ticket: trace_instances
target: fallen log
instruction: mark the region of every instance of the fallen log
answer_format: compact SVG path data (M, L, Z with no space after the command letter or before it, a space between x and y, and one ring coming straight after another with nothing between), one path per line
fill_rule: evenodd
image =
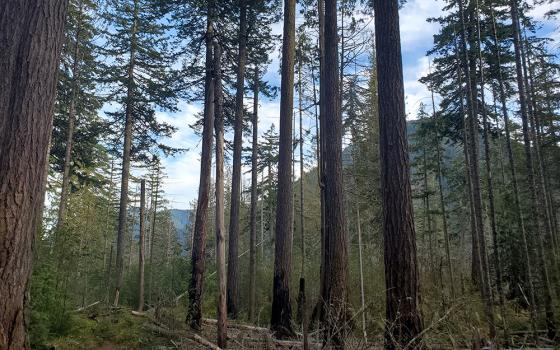
M81 307L73 311L77 312L80 312L85 310L96 305L97 305L101 303L101 301L97 301L93 303L86 306Z
M271 331L267 328L248 325L242 324L232 323L228 323L228 327L238 328L241 329L254 331L263 332L268 332ZM205 318L201 320L204 322L202 323L204 323L212 325L217 325L217 320L215 319L209 319Z
M215 350L222 350L222 348L211 342L205 338L197 334L193 334L192 338L191 339L199 343L200 344L210 348L210 349Z

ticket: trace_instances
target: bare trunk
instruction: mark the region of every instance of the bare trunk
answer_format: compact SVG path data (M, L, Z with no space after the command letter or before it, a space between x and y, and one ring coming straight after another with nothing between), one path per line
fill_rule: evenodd
M138 312L142 312L144 305L144 273L145 251L145 180L142 178L141 183L140 199L139 228L140 232L139 233L139 270L138 289L139 293L138 298Z
M128 197L132 141L133 135L133 113L135 100L134 81L134 77L136 48L136 39L138 10L138 0L134 0L134 18L131 27L130 52L130 59L128 69L127 94L125 112L125 121L124 140L122 165L121 188L119 208L117 239L116 270L116 281L115 288L114 305L118 307L121 287L123 282L124 258L124 239L126 231L127 221Z
M243 138L242 137L244 112L244 103L243 105L245 76L247 29L247 6L245 0L239 0L240 17L239 28L238 46L236 96L236 109L234 131L233 167L230 211L229 234L228 264L227 269L227 304L229 316L233 319L237 319L238 307L238 280L237 282L238 257L239 223L241 179L241 158Z
M469 54L467 48L467 40L465 18L465 12L463 6L463 0L458 0L461 20L461 50L464 57L462 61L466 84L467 96L467 136L470 142L468 144L470 164L469 165L472 193L471 194L473 206L477 241L477 249L475 252L480 262L479 271L479 277L481 293L485 303L485 312L491 338L494 340L496 335L494 323L493 305L490 287L489 271L488 267L482 210L482 199L480 185L480 181L478 135L478 118L475 106L476 102L475 87L472 83Z
M215 197L216 207L215 211L216 227L216 261L218 281L217 320L217 345L225 349L227 346L227 313L226 288L225 236L224 207L224 141L223 96L221 72L221 58L222 60L221 48L216 40L213 44L214 50L214 66L215 76L214 80L215 100L215 121L216 149L216 174Z
M282 51L281 82L280 113L280 140L278 171L277 213L276 218L275 260L274 267L272 312L271 319L271 329L277 337L281 338L294 336L291 321L290 286L291 266L291 255L292 251L291 240L293 223L292 212L292 181L291 177L292 131L293 92L294 80L295 32L295 16L296 0L285 0L284 7L283 42Z
M214 36L212 20L214 3L212 1L208 3L206 42L206 66L205 89L204 111L202 148L200 180L193 238L191 262L191 275L188 292L189 296L189 306L187 320L190 320L190 327L196 330L200 330L202 322L202 299L203 277L205 265L205 259L208 207L211 176L213 132L214 120L214 98L212 41Z
M0 56L0 176L0 271L0 349L27 349L24 309L33 253L33 243L40 223L46 182L47 153L49 148L56 88L57 67L62 46L66 7L66 1L27 1L16 0L0 2L0 40L2 47Z
M158 198L160 175L160 166L159 159L156 168L155 177L151 182L155 181L155 186L151 188L155 189L154 190L153 197L152 220L150 233L149 248L149 268L148 295L150 304L152 304L153 288L153 252L154 248L155 236L157 214L158 202Z
M258 156L257 150L258 146L258 120L259 88L259 77L258 68L255 68L255 74L253 84L253 95L252 144L252 156L251 160L252 164L251 174L252 178L251 183L251 202L250 225L250 250L249 275L250 279L249 288L249 320L254 322L256 314L256 276L257 270L256 266L257 223L257 211L258 193L257 191L258 181L257 177Z
M387 324L385 334L385 348L394 349L404 346L422 347L421 333L423 328L420 310L419 282L411 190L406 128L403 78L399 26L398 0L374 2L375 14L376 44L379 96L380 163L383 212L383 226L386 296L386 314Z

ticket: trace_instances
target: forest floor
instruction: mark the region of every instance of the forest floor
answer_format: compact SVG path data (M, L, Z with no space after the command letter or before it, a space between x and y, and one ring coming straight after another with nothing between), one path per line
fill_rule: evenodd
M128 308L109 308L100 305L74 312L71 316L73 326L65 336L50 341L44 346L34 348L43 350L47 349L62 350L113 350L136 349L171 350L175 349L202 350L217 350L216 341L217 330L216 321L211 319L203 319L203 326L201 332L194 332L184 323L184 310L177 308L164 308L157 310L152 310L139 314ZM239 350L298 350L303 349L301 338L289 341L281 341L274 339L268 329L240 323L228 322L228 349ZM367 350L382 349L382 340L377 338L375 343L364 344L360 338L354 337L349 339L346 345L347 350ZM512 347L515 349L552 349L556 347L543 339L543 343L549 343L548 347L530 347L527 334L519 334L515 343L524 345ZM316 334L311 333L309 339L310 349L324 349ZM454 348L443 345L435 347L432 341L430 348L441 349L449 349ZM482 350L482 347L474 347Z
M72 321L75 325L67 335L50 341L46 346L36 349L77 350L84 349L103 350L145 349L164 350L180 349L197 350L214 350L219 349L216 345L217 326L215 320L204 318L202 331L195 333L187 327L181 315L172 309L152 310L142 314L134 313L128 308L109 309L105 307L94 307L90 309L74 313ZM244 324L229 322L228 327L228 349L241 350L295 350L304 349L301 340L282 341L274 339L268 329ZM352 350L381 349L370 344L364 344L358 339L351 339L347 347ZM310 349L323 349L322 345L311 334L310 340Z

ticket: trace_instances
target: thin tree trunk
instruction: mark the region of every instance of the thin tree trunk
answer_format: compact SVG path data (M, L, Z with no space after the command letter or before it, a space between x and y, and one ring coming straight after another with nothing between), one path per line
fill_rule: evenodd
M150 233L149 262L149 268L148 295L150 304L152 304L153 287L153 255L155 236L157 213L158 201L158 197L160 181L160 164L158 159L156 167L155 178L151 181L155 181L155 186L151 188L155 189L154 190L153 197L152 220Z
M454 302L456 298L453 271L453 267L450 250L450 239L448 229L447 218L443 187L443 178L445 177L442 164L442 158L440 144L439 126L438 125L437 138L438 142L436 146L437 164L437 174L439 193L440 204L442 216L442 222L445 245L447 265L448 265L448 275L451 292L451 297ZM437 114L433 90L431 90L431 97L433 116L434 121L438 124Z
M124 141L122 167L121 188L119 208L117 239L116 272L116 278L114 304L117 307L119 303L120 292L123 281L123 269L124 271L123 257L125 245L124 239L126 231L127 221L128 196L131 156L131 150L133 134L133 114L135 99L134 82L135 60L137 46L136 39L137 26L139 7L138 0L134 0L133 22L131 25L130 50L130 60L128 65L127 86L127 92L125 112L125 120Z
M531 324L535 339L538 339L536 320L536 310L535 291L533 281L533 270L530 255L525 224L522 212L515 163L513 154L510 129L509 130L510 123L506 97L505 86L502 72L501 57L499 49L499 42L497 34L496 25L493 9L491 9L492 22L493 28L494 42L496 49L495 53L497 61L499 95L500 99L502 115L504 119L504 129L506 137L506 147L513 188L515 205L515 215L517 218L517 225L520 232L523 244L524 256L528 289L528 294Z
M483 130L484 152L487 188L488 196L488 213L490 221L490 227L492 234L494 256L494 268L496 272L496 285L501 313L501 319L504 332L504 339L508 339L507 321L506 320L504 294L502 284L502 271L498 233L495 210L494 189L492 174L490 145L489 134L489 124L487 114L485 99L485 84L484 65L482 53L482 47L480 17L480 9L478 0L476 0L476 7L477 31L478 60L479 68L479 76L481 107Z
M273 294L271 324L271 329L277 337L281 338L294 336L291 321L290 286L292 242L291 237L293 223L292 214L292 183L291 179L292 129L293 94L294 78L295 34L295 16L296 0L286 0L284 4L284 18L281 76L280 117L280 124L277 203L274 275L273 282Z
M234 132L233 168L230 211L229 234L228 264L227 269L227 299L228 315L233 319L237 319L238 307L238 277L237 279L238 261L239 219L240 206L241 174L241 158L243 138L242 137L244 112L244 95L245 69L247 52L247 6L245 0L239 0L239 6L240 14L238 44L236 95L236 106Z
M522 127L527 171L528 183L532 206L531 211L534 213L535 221L533 226L537 247L538 258L541 265L540 270L542 280L545 285L543 292L548 334L551 339L555 337L556 329L552 300L552 292L549 278L548 269L544 256L544 250L542 238L542 227L538 208L539 206L536 192L535 171L533 165L533 156L531 148L530 132L528 122L529 116L527 110L526 92L521 59L521 49L517 0L511 0L511 11L513 31L513 36L516 66L516 70L519 99L521 110Z
M385 334L385 348L396 349L403 346L422 347L421 333L423 329L420 308L419 281L410 178L410 171L407 144L402 61L400 42L398 4L397 0L390 1L375 1L376 56L378 76L379 100L380 159L383 212L383 223L386 299L386 314L387 324Z
M258 155L257 151L258 145L258 120L259 88L259 77L258 68L255 68L255 74L253 84L253 94L252 139L252 154L251 159L252 165L251 174L252 178L251 183L251 202L250 225L250 244L249 275L250 279L249 288L249 320L254 322L256 314L256 276L257 270L256 266L257 242L257 216L258 194L257 190L258 182L257 174L258 170Z
M137 311L142 313L144 305L144 273L145 251L145 180L142 178L141 183L140 199L139 228L139 266L138 305Z
M215 99L215 121L216 149L216 176L215 197L216 207L215 211L216 227L216 261L218 281L217 320L217 345L225 349L227 346L227 314L226 285L225 237L224 202L224 141L223 96L221 72L221 62L222 56L220 44L215 40L213 44L214 50L214 63L215 77L214 81Z
M61 191L57 219L56 229L57 233L63 226L66 215L68 197L70 186L70 168L72 156L73 139L75 127L76 115L76 100L78 96L78 87L80 75L80 36L82 28L83 5L83 1L80 0L78 6L78 11L77 26L75 36L75 44L72 56L72 76L71 85L72 87L70 103L68 114L68 123L67 136L63 169L63 175Z
M66 8L66 1L30 1L15 0L0 2L0 40L2 47L0 54L0 129L0 224L0 301L0 348L10 350L28 349L25 331L24 309L27 301L26 294L31 268L34 239L41 220L46 181L47 157L49 147L56 90L56 78L63 38Z
M494 340L496 336L494 320L493 306L490 287L489 273L486 250L486 244L482 214L482 199L480 185L479 154L478 139L478 120L475 108L475 100L476 96L472 92L476 92L476 88L472 82L471 70L469 66L469 55L467 49L467 30L465 20L465 12L463 6L463 0L458 0L461 26L461 50L464 57L463 62L467 93L467 109L468 113L467 122L467 131L469 142L469 152L470 162L469 166L472 189L471 195L473 200L474 215L478 248L476 254L478 253L480 263L479 274L481 293L485 303L485 313L490 332L491 339Z
M193 238L193 245L191 260L191 276L189 284L189 306L187 320L190 320L190 327L196 330L201 330L202 312L202 294L205 259L208 207L211 176L213 132L214 120L214 96L213 73L213 61L212 42L214 34L213 26L212 22L214 13L214 1L208 3L207 17L206 46L206 66L204 112L200 180Z

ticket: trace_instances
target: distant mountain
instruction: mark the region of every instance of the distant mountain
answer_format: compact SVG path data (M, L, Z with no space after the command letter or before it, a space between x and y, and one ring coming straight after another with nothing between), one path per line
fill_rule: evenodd
M179 241L182 246L185 247L188 241L187 234L187 228L190 224L192 210L171 209L171 219ZM130 209L135 217L134 222L134 235L135 239L139 240L139 230L140 230L138 221L139 209L138 207L133 207ZM148 230L152 226L147 226Z
M190 225L193 212L192 210L171 209L171 216L173 224L177 232L178 239L182 246L186 247L189 240L187 237L187 227Z

